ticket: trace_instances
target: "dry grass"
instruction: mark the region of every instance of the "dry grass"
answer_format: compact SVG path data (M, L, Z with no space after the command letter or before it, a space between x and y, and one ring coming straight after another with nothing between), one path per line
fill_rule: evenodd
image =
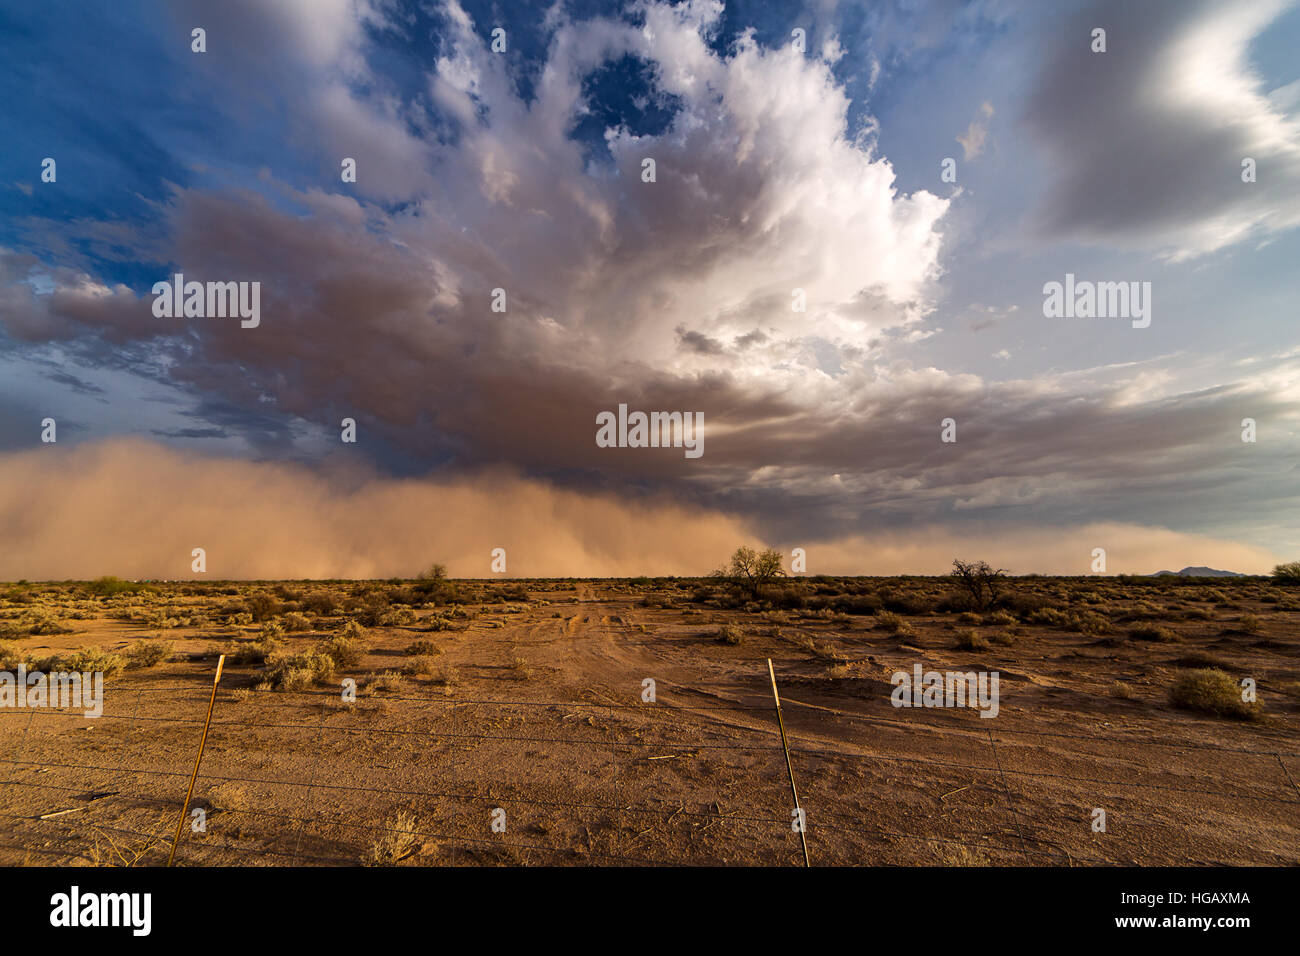
M378 831L366 851L363 861L367 866L391 866L414 854L422 844L418 831L418 820L414 813L403 810L396 813L386 819L382 829Z
M127 667L131 669L138 669L151 668L164 661L171 655L173 647L173 641L151 640L142 639L134 642L126 648L124 653L127 660Z
M1257 704L1247 703L1242 698L1242 689L1232 676L1220 670L1208 668L1192 670L1179 676L1170 690L1170 701L1174 706L1212 715L1251 720L1258 719L1259 711Z

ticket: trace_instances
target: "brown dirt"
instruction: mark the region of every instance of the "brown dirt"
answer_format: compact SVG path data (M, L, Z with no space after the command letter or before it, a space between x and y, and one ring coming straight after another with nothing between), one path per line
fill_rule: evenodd
M343 671L361 686L356 704L342 702L337 678L300 693L256 689L261 667L226 665L193 804L207 812L207 833L186 832L176 855L183 864L361 863L372 857L411 864L797 864L802 858L765 661L774 661L813 864L1191 865L1300 863L1297 721L1300 708L1296 596L1258 581L1214 583L1222 602L1180 582L1161 589L1045 578L1022 586L1112 621L1108 635L1023 622L962 624L955 613L932 610L943 582L851 579L851 587L921 594L932 607L904 618L912 633L888 634L880 617L690 602L696 582L527 582L529 602L469 603L447 631L428 628L447 609L416 604L414 625L367 627L365 660ZM175 641L171 661L109 678L103 719L50 710L0 710L0 864L150 864L165 861L198 743L218 651L259 628L227 625L218 609L273 584L157 587L154 595L101 601L68 586L33 586L25 604L12 589L0 617L15 620L39 604L75 631L0 643L35 657L90 644L120 650L143 636ZM893 708L889 677L919 662L928 670L996 669L1001 675L1001 714L984 720L971 710ZM1170 707L1167 688L1198 654L1258 683L1263 719L1244 722ZM376 690L368 677L403 666L406 646L420 638L437 643L439 674ZM334 613L283 639L290 650L310 647L346 620ZM208 622L163 628L120 618L160 608L177 620L207 612ZM379 583L294 584L289 592L329 590L347 598L386 589ZM1156 622L1176 632L1174 643L1134 639L1127 630ZM957 635L970 627L994 641L985 650L957 650ZM717 640L724 622L746 629L737 646ZM1124 623L1135 609L1155 604L1161 618ZM1108 832L1092 832L1091 813L1105 808ZM657 702L641 702L645 678L656 681ZM505 832L492 831L493 809L505 809ZM1079 604L1083 590L1094 589L1103 603Z

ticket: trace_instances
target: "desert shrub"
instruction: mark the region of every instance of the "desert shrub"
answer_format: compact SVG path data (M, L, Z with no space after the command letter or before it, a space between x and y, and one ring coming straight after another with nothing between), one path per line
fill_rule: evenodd
M434 656L429 654L415 654L404 662L401 669L404 674L416 676L431 676L438 672L439 665Z
M172 651L173 645L172 641L150 640L141 639L132 643L124 652L127 659L127 667L132 669L149 668L155 666L168 658Z
M36 657L27 657L26 666L29 672L38 672L47 673L51 671L68 670L67 659L57 654L53 654Z
M806 598L805 594L793 587L773 588L768 595L768 599L774 607L786 609L798 609L805 606ZM852 607L847 606L843 608L847 613L869 614L875 611L865 609L868 605L855 603ZM693 594L690 600L695 601L695 596Z
M8 646L0 646L0 671L7 672L14 672L25 660L25 656L16 649Z
M1031 611L1026 617L1027 623L1046 626L1067 626L1070 622L1070 616L1068 612L1049 606L1044 606Z
M428 630L438 632L450 630L455 628L450 618L441 614L435 614L426 620L425 624ZM553 616L558 617L563 616L557 611Z
M336 634L318 644L317 651L333 660L338 667L353 667L360 663L367 651L360 641L345 637Z
M979 635L974 629L966 629L957 633L956 642L956 648L971 651L986 650L990 647L988 640Z
M1196 652L1169 661L1170 665L1178 668L1209 669L1226 670L1228 665L1219 659L1207 654Z
M421 844L421 838L418 832L418 823L414 815L407 811L401 811L385 821L384 826L373 839L362 861L370 866L390 866L413 854Z
M426 639L422 639L414 642L406 647L404 653L410 656L420 655L435 656L442 653L440 649L435 642Z
M1071 611L1067 616L1067 626L1082 633L1092 635L1103 635L1111 632L1113 627L1109 619L1097 613L1086 611Z
M1300 584L1300 561L1296 561L1277 565L1271 573L1272 579L1275 583L1284 584Z
M953 843L933 843L929 845L930 853L945 867L985 867L990 865L990 861L984 850L968 845Z
M333 676L336 666L333 656L314 650L307 650L292 654L278 652L268 658L263 676L266 683L272 688L290 692L306 690L319 681L325 680Z
M837 611L841 614L879 614L886 604L875 594L840 594L840 596L832 597L827 604L828 609Z
M232 627L247 626L253 623L253 617L251 612L245 611L241 611L228 616L226 622L226 627Z
M66 657L58 659L59 669L84 673L102 672L106 677L116 675L126 668L127 662L122 656L94 646L88 645L78 648Z
M410 587L389 588L385 593L385 598L390 605L403 605L408 606L419 604L424 601L424 597Z
M361 624L367 627L381 626L380 622L390 610L385 596L372 594L366 596L363 602L356 605L354 609L355 619Z
M531 599L527 588L522 584L514 584L506 586L495 588L485 596L485 600L494 603L517 602L527 602ZM671 607L675 605L670 601L661 601L661 606Z
M1013 626L1018 624L1018 618L1013 614L1004 610L997 610L984 615L981 623L990 626L996 626L1000 625Z
M337 601L333 595L325 591L316 591L304 596L301 602L301 609L305 612L311 612L321 616L331 616L335 614L337 609Z
M205 801L210 809L219 812L236 812L248 809L254 805L249 792L243 784L231 780L209 789L205 797Z
M453 667L448 664L438 668L430 675L432 683L436 685L451 686L456 685L459 680L459 672Z
M888 611L880 613L876 617L876 626L888 633L899 633L903 632L907 629L907 625L903 618L893 612Z
M245 599L246 608L251 615L253 623L261 623L270 620L282 612L280 604L272 595L262 592L258 592L248 595Z
M1013 591L1003 597L1002 605L1022 619L1028 621L1034 613L1050 606L1050 602L1044 596L1032 591Z
M280 640L284 635L285 631L283 625L276 621L267 621L261 626L260 633L263 639L272 640Z
M1163 643L1175 642L1181 639L1177 633L1166 627L1159 625L1145 625L1129 629L1129 637L1135 640L1165 642Z
M410 607L402 606L388 609L378 615L376 622L377 626L386 627L411 626L416 622L416 614Z
M889 612L911 616L915 616L929 613L932 609L932 604L922 596L910 593L893 591L881 593L878 599L882 607Z
M422 573L411 585L413 591L426 602L438 605L452 603L465 600L460 590L454 583L447 579L445 567L436 563L428 570Z
M736 590L746 594L755 601L761 598L764 592L773 586L778 579L786 576L782 563L782 553L772 548L759 551L743 546L736 549L726 566L713 572L711 576L723 581Z
M1121 621L1127 622L1144 620L1159 619L1167 616L1167 611L1148 602L1140 601L1127 608L1120 617Z
M356 620L347 620L338 633L340 637L351 640L360 640L366 636L366 631Z
M1254 614L1244 614L1235 623L1234 629L1242 633L1249 634L1257 634L1262 630L1263 625L1260 619Z
M366 693L370 694L384 692L399 693L407 689L407 680L399 671L389 669L368 677L365 686Z
M973 612L962 612L957 619L957 623L965 625L981 624L982 619L981 615Z
M105 576L87 583L84 587L94 595L101 598L110 597L120 594L152 590L148 586L138 582L128 582L114 576Z
M950 574L970 596L977 610L985 610L996 603L1006 587L1006 570L994 568L984 561L974 562L965 562L955 559Z
M285 632L298 632L307 631L312 628L312 623L305 617L301 614L296 612L286 612L279 621Z
M234 664L250 664L261 665L276 651L279 642L271 637L262 636L254 640L248 641L242 641L228 645L224 652L228 660Z
M1240 687L1233 678L1222 670L1209 668L1191 670L1179 676L1170 689L1170 702L1177 707L1214 715L1243 719L1256 719L1259 713L1257 705L1243 701Z
M43 607L27 613L22 620L22 626L29 635L54 635L72 633L73 629L64 625L52 614Z
M935 610L940 613L962 613L975 610L976 606L970 595L963 591L948 591L939 597L935 605Z
M722 643L730 645L738 645L742 642L744 635L744 630L740 626L732 624L725 624L718 629L718 640Z

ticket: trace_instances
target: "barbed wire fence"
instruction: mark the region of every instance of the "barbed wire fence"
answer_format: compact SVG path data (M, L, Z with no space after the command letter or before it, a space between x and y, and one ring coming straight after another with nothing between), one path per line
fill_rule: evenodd
M185 826L176 851L177 864L272 863L336 865L395 861L431 845L450 863L577 863L648 866L729 863L803 863L772 703L640 703L601 699L558 701L387 694L345 703L339 691L221 691L194 799L203 827ZM1026 818L1031 802L1009 782L1072 787L1094 795L1097 805L1122 796L1157 807L1170 795L1276 807L1294 830L1300 791L1286 762L1300 755L1278 749L1224 746L1196 741L1145 739L1142 744L1221 759L1250 758L1273 768L1270 775L1197 773L1199 785L1082 772L1106 760L1088 746L1125 748L1133 736L984 726L984 721L944 727L837 710L829 720L869 729L878 745L817 746L817 721L827 709L783 696L788 712L800 712L788 740L800 786L813 862L880 863L884 846L915 845L1028 865L1110 865L1128 861L1102 843L1069 846ZM23 861L146 865L166 862L202 723L208 688L186 684L134 688L132 711L87 718L77 709L3 710L0 719L22 723L0 791L10 793L0 849ZM871 806L888 804L889 794L851 781L826 800L837 770L859 763L878 772L891 767L927 782L973 780L939 797L970 790L983 778L982 835L911 833L874 821ZM531 781L528 752L563 755L574 750L605 757L585 764L601 800L551 792L573 784ZM686 756L715 779L734 772L743 799L693 799L658 786L664 766ZM116 746L96 746L100 759L58 759L59 721L123 726ZM962 763L926 752L926 733L958 734L988 751L987 761ZM747 724L726 723L726 739L675 739L674 729L701 717L742 716ZM1022 766L1024 756L1043 756L1039 739L1071 743L1054 757L1075 765L1066 771ZM261 799L217 800L222 785L255 788ZM126 803L110 822L98 821L94 810L117 798ZM165 694L193 715L163 714L155 703ZM846 794L868 803L856 821L840 804ZM887 732L905 737L912 752L897 752L883 741ZM384 770L428 779L408 783L382 779ZM514 762L488 759L512 748L526 751ZM490 815L504 812L512 822L496 833ZM348 755L356 762L332 776L324 772ZM826 853L833 841L853 852ZM648 740L640 725L649 720L655 733ZM528 814L546 813L544 824L529 821ZM640 843L649 833L659 838L647 849ZM915 862L944 862L916 852ZM499 764L506 778L487 780ZM479 765L474 747L490 750ZM393 846L387 859L372 848ZM592 732L569 731L570 720ZM817 760L831 768L814 775Z

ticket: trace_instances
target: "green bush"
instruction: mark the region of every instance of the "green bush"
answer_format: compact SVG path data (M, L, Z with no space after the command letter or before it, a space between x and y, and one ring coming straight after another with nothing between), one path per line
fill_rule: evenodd
M96 596L103 598L125 593L132 593L152 590L147 585L137 582L129 582L114 576L104 576L85 584L86 589Z

